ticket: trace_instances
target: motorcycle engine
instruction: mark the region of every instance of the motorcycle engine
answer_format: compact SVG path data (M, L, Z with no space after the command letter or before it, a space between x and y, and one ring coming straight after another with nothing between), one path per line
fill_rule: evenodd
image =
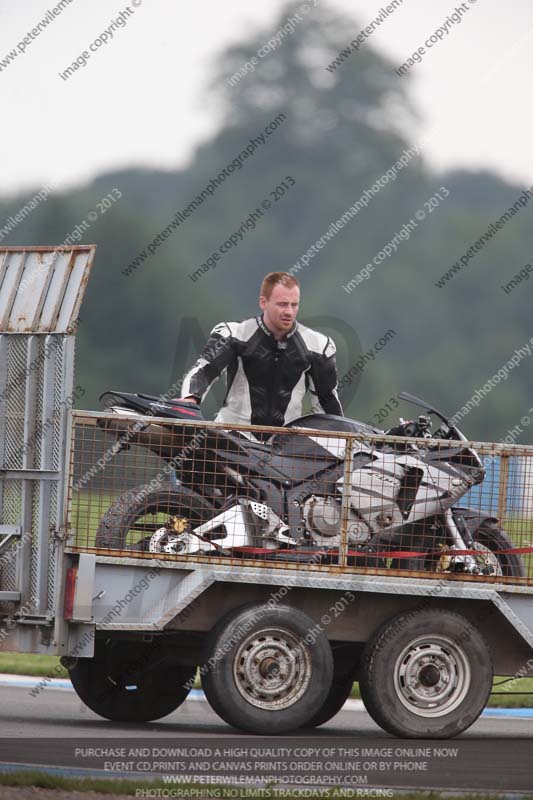
M302 514L307 530L318 545L338 546L340 542L341 516L341 500L330 497L320 497L312 496L305 501L302 507ZM369 526L350 509L348 520L348 542L353 543L364 543L370 538Z

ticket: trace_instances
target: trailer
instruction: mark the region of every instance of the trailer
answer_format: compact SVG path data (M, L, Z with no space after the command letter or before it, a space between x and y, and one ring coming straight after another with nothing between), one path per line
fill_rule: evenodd
M226 723L249 733L274 734L322 725L340 710L357 679L367 711L383 729L398 737L445 738L460 734L476 720L488 701L494 674L518 678L533 674L532 484L533 447L463 441L464 453L476 452L482 465L467 497L461 497L450 520L466 547L444 541L436 521L409 523L416 495L434 503L433 489L417 473L416 458L430 449L437 461L449 463L450 440L435 438L405 438L361 430L299 427L261 429L262 441L251 444L258 427L224 425L163 415L175 394L161 395L158 415L73 410L84 389L75 384L74 353L80 310L94 255L94 245L64 248L2 248L0 256L0 650L59 655L81 700L104 719L141 722L162 718L182 705L199 674L209 704ZM365 473L367 505L352 476L371 460L380 465ZM460 496L465 488L451 469L447 492ZM401 471L402 517L390 499L400 480ZM258 463L268 479L257 479ZM377 525L384 538L370 537Z

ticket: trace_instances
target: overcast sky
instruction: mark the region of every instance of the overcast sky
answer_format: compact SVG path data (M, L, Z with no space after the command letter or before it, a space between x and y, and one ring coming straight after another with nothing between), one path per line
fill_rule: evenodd
M127 8L126 0L73 0L38 36L26 40L25 50L0 70L2 183L0 189L3 194L52 181L59 187L84 182L100 171L135 165L147 165L171 169L188 163L198 143L209 137L219 124L216 112L205 100L204 90L214 59L227 45L268 24L272 26L285 0L226 0L222 3L211 0L131 0L125 24L114 31L112 40L89 55L88 64L65 81L59 75ZM440 43L425 53L423 61L410 70L413 95L423 118L420 134L426 159L437 167L489 168L520 184L533 185L531 77L533 73L533 0L514 0L506 5L499 0L464 0L468 10L460 24L455 24ZM441 25L460 3L447 0L406 0L382 24L369 41L400 65ZM59 0L29 0L16 4L11 0L0 0L0 64ZM345 31L347 45L389 0L327 0L328 4L352 16L354 27ZM281 46L291 47L290 36Z

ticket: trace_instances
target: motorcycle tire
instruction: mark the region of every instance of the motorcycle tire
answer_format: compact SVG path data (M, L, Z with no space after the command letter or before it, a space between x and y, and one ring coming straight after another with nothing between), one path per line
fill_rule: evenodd
M527 577L527 571L523 560L519 554L505 552L514 548L514 544L508 534L496 524L488 519L470 531L474 542L474 549L478 550L480 557L486 550L490 562L490 556L494 556L495 566L494 575L498 576L520 578ZM438 556L432 555L426 557L399 559L392 559L389 569L435 572Z
M517 577L522 578L527 576L525 565L523 560L519 554L503 552L499 552L513 549L514 545L507 533L494 523L489 521L486 521L476 528L473 535L474 542L489 550L496 558L501 570L502 577Z
M125 549L146 550L149 536L138 542L139 531L133 527L144 517L149 515L182 516L191 521L196 525L216 512L209 503L185 487L172 485L169 481L156 489L147 492L145 485L138 486L117 497L99 522L95 539L95 547L103 549ZM130 541L136 537L138 541Z

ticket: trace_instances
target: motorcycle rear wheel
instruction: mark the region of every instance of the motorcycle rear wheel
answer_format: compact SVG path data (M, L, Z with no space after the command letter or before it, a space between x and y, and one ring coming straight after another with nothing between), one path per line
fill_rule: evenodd
M162 526L171 516L180 516L197 525L215 512L209 504L186 487L174 485L168 482L161 485L158 489L147 491L145 485L135 487L116 498L98 524L95 541L96 548L121 550L126 549L146 550L150 536L150 529L153 534L157 525ZM139 536L145 535L139 542Z

